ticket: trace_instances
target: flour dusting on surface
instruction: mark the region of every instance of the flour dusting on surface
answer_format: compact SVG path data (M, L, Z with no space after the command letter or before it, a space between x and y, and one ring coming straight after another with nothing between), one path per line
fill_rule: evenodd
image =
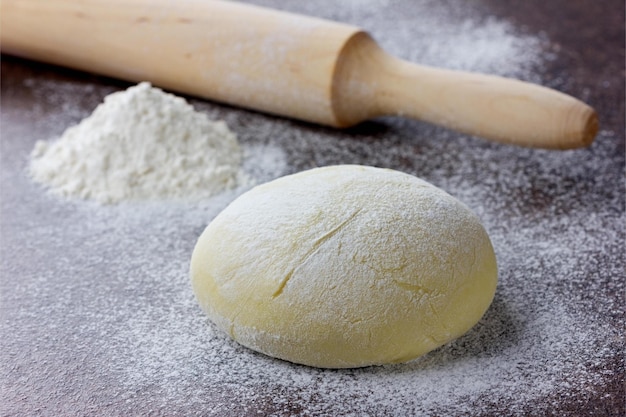
M488 230L498 257L500 281L493 303L480 323L463 337L409 364L346 370L320 370L276 360L242 347L217 330L197 305L188 279L189 259L196 240L208 223L241 192L237 189L227 190L194 204L178 201L128 201L106 206L48 198L23 173L34 141L59 136L120 85L43 69L23 81L33 100L13 111L10 105L12 86L3 82L2 143L2 280L2 351L0 415L49 415L260 416L491 416L582 415L599 415L577 411L603 395L611 405L618 402L606 388L623 374L624 262L625 225L623 181L623 142L608 122L591 149L560 153L490 144L439 128L402 119L386 119L346 133L196 100L193 106L213 120L224 120L238 136L244 154L243 169L260 182L315 166L351 163L402 169L446 190L477 213ZM547 83L555 81L546 74L543 36L522 35L510 22L482 16L475 10L484 2L434 0L397 2L404 7L390 7L391 0L320 1L316 2L281 2L287 9L356 24L369 30L387 51L419 63L494 73ZM7 112L30 124L4 123ZM563 67L558 75L571 82L576 74ZM276 6L277 0L258 0L254 3Z

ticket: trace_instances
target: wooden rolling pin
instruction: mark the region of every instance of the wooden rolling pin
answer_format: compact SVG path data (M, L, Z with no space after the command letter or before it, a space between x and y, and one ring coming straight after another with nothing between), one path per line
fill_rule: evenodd
M147 81L167 89L275 114L336 127L347 127L379 115L402 115L437 124L492 140L526 146L560 149L574 148L591 144L598 130L597 116L592 108L570 96L537 85L500 77L440 69L413 64L393 57L384 52L369 35L357 27L228 1L193 0L1 0L1 47L3 52L136 82Z

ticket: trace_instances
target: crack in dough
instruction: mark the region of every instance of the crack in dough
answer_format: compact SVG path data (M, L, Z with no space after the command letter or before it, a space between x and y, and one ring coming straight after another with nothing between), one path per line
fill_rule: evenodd
M318 252L322 245L330 240L356 218L356 217L363 209L359 208L347 218L315 241L309 251L304 256L297 266L288 271L288 272L281 281L276 291L272 294L272 298L276 298L282 294L285 287L296 271L302 266L306 264L308 260Z

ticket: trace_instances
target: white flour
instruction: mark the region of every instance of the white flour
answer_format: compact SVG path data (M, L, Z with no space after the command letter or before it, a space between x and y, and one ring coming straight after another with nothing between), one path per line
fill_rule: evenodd
M391 0L352 0L341 2L343 7L337 7L334 0L320 0L313 2L282 2L283 10L326 18L355 25L369 32L385 51L414 63L452 69L503 75L539 82L533 71L539 60L553 58L552 52L539 49L545 41L543 34L528 35L517 32L515 27L510 23L482 13L480 4L437 0L421 0L412 2L404 8L390 6ZM265 6L271 6L277 2L269 0L255 0L250 2Z
M623 248L613 243L624 238L625 213L614 209L623 198L623 189L611 182L619 166L617 132L603 131L591 151L559 153L486 145L456 134L399 119L385 121L382 132L348 134L198 101L194 105L213 119L223 119L238 133L252 177L269 180L283 173L286 159L289 171L338 163L357 163L391 167L402 166L453 194L476 211L485 223L497 251L501 281L493 304L480 324L463 338L406 365L335 371L303 367L265 357L240 346L217 331L195 301L187 274L193 244L205 226L237 193L233 190L205 200L204 206L162 202L109 206L49 202L18 173L19 156L27 155L32 142L5 139L3 173L13 166L4 183L5 204L13 196L34 202L7 213L2 236L9 241L3 253L6 296L20 301L20 310L2 310L8 372L4 385L4 415L61 415L116 416L120 415L207 416L274 415L279 416L482 416L499 415L520 416L592 414L558 412L560 403L584 408L589 398L603 391L619 370L607 368L617 355L623 356L623 326L612 324L623 319L623 264L609 261L623 257ZM434 0L405 1L406 11L387 6L391 0L281 2L292 10L345 21L370 29L386 50L414 62L488 72L541 81L545 54L542 37L522 35L507 21L484 18L477 9L482 2ZM20 109L32 126L3 131L3 135L45 138L80 120L110 88L85 78L67 80L45 72L25 81L34 97L32 107ZM44 256L46 270L37 269L35 260ZM21 369L36 369L26 379ZM275 5L277 1L259 0L258 4Z
M142 83L122 92L113 93L87 118L77 125L68 128L59 140L53 142L43 141L37 142L31 156L30 172L34 180L50 187L51 191L65 196L96 200L102 203L115 203L126 200L139 200L163 198L203 198L236 186L245 180L239 170L242 156L236 137L223 122L213 122L204 114L196 111L183 99L153 87L148 83Z

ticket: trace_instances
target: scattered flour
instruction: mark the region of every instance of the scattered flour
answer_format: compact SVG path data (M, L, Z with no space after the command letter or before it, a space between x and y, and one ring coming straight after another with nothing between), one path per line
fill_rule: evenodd
M204 114L196 111L184 99L164 92L145 82L126 90L108 95L93 113L78 124L67 129L60 139L54 142L38 141L32 153L30 172L34 180L50 187L51 191L64 196L91 199L104 203L116 203L126 200L139 200L163 198L199 198L211 196L223 190L233 188L246 180L240 170L242 154L236 137L223 122L213 122Z
M604 130L590 151L558 153L499 146L467 147L469 139L434 128L393 120L379 132L345 134L198 101L193 104L214 119L224 119L238 134L244 153L243 167L257 179L269 180L288 171L339 163L360 163L394 168L401 167L445 189L475 210L487 226L499 259L500 282L494 302L482 321L464 337L409 364L340 371L309 368L271 359L239 346L217 331L196 303L188 279L188 261L195 241L206 225L238 192L231 190L190 206L180 202L155 202L99 207L83 204L70 205L41 199L11 167L31 149L27 141L5 140L3 166L3 200L7 220L3 225L3 297L19 303L20 309L4 309L0 325L4 335L2 355L6 368L0 369L4 401L0 415L94 415L279 416L451 416L532 415L595 415L577 411L600 392L615 404L605 386L624 372L614 365L623 357L624 280L623 243L626 235L623 205L623 151L615 132ZM384 48L400 57L425 64L487 72L541 81L545 53L541 36L520 35L509 22L484 17L476 11L480 3L443 0L404 1L405 8L389 6L390 0L352 0L344 2L321 0L314 2L281 2L286 9L354 23L371 31ZM79 121L109 87L82 81L64 81L40 75L26 81L34 96L33 106L22 110L32 125L23 131L6 126L3 135L60 134L69 124ZM11 198L18 200L26 193L31 202L12 211ZM277 5L275 0L257 0L259 5ZM561 412L565 403L573 412Z
M391 0L351 0L343 2L338 8L334 0L319 0L315 2L282 2L281 7L288 11L326 18L355 25L369 32L385 51L415 63L452 69L497 74L537 82L541 81L536 75L536 68L539 62L553 58L554 54L542 48L547 42L544 34L525 34L509 22L488 15L477 2L463 3L447 0L423 0L407 3L404 7L390 6ZM272 0L252 0L255 4L272 7L276 2Z

